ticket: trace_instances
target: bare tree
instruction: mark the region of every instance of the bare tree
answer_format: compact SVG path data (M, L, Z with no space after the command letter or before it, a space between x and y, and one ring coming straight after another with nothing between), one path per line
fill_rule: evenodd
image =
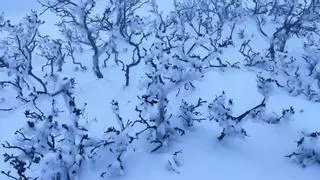
M106 4L104 9L102 13L97 13L96 10L97 2L94 0L78 1L61 0L50 1L44 0L37 0L46 10L50 10L56 14L62 20L57 24L60 28L60 30L67 39L72 45L77 46L87 46L91 48L93 52L92 58L93 70L95 74L98 78L103 78L100 68L100 60L107 50L111 37L108 33L113 30L114 22L111 17L114 12L114 2L112 1Z
M57 24L60 28L60 30L65 36L72 46L90 47L93 52L92 61L94 74L95 73L98 78L103 78L100 68L101 59L104 63L112 57L114 57L116 63L123 65L122 69L125 73L126 80L125 85L129 86L129 74L131 68L139 64L144 55L141 45L148 34L143 32L143 28L145 28L144 19L137 16L136 11L143 7L148 1L134 0L125 0L115 1L109 0L102 3L95 0L78 1L60 0L49 1L47 0L37 0L43 6L45 11L50 10L56 14L62 20ZM131 60L128 61L124 60L120 57L121 53L116 44L121 43L125 40L132 49L129 53L125 53L126 59L131 56ZM75 48L68 46L70 51L69 55L73 54ZM102 5L103 12L99 12ZM72 58L74 60L73 55Z

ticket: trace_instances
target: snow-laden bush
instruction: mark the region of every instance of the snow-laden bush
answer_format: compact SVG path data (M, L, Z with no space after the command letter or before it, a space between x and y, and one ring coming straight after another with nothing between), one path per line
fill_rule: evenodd
M41 67L41 71L46 72L45 68L49 68L49 73L45 75L47 76L55 76L56 72L60 72L62 71L62 67L65 62L65 55L63 52L63 44L62 40L58 39L57 40L51 39L50 40L49 36L43 36L45 37L41 37L39 44L39 51L40 51L39 55L47 60L46 64L45 64Z
M144 57L146 68L146 79L144 82L145 93L140 97L141 105L136 108L139 113L139 122L144 124L151 133L150 142L158 144L152 151L152 152L167 144L170 139L177 133L184 134L184 132L178 123L175 123L176 117L168 108L171 101L168 97L174 93L178 94L183 90L187 91L196 88L192 82L197 81L202 79L205 73L211 70L222 70L226 68L236 68L235 64L231 64L218 58L213 59L212 57L219 54L220 49L226 48L232 44L232 37L234 25L226 29L226 33L231 34L226 38L220 34L224 31L222 24L219 24L214 20L203 22L206 16L204 9L197 5L194 9L190 8L190 2L186 3L176 3L175 6L177 10L165 18L157 11L156 6L153 10L155 17L152 26L152 45L148 48L146 56ZM191 120L191 114L198 114L192 105L185 104L181 106L182 113L181 118L185 118L185 123L190 126L195 119ZM200 101L199 106L203 103Z
M267 100L270 96L274 92L275 86L278 87L282 87L277 81L271 78L265 78L262 76L257 76L257 85L259 93L263 95Z
M137 138L132 129L133 123L129 120L125 122L120 114L119 104L115 99L111 103L113 112L116 118L119 128L112 127L108 127L104 133L103 139L97 140L94 146L90 151L90 158L94 159L100 163L101 159L106 166L106 169L102 172L100 176L103 177L106 175L112 176L116 176L123 175L125 171L125 167L123 158L129 150L133 150L131 143Z
M183 125L189 128L194 126L194 122L200 122L207 119L204 117L203 113L200 112L200 110L197 110L207 101L205 101L200 98L199 98L196 104L192 104L187 102L188 101L182 100L180 107L180 111L181 115L178 116L182 119Z
M103 1L93 0L87 0L77 1L73 0L69 1L53 0L38 0L44 9L44 11L49 10L59 17L61 19L57 24L60 31L67 41L69 54L75 63L74 53L82 53L87 50L92 51L92 61L93 71L98 78L103 78L103 74L101 70L102 60L105 68L107 65L107 60L113 60L125 73L125 85L129 86L130 73L131 69L136 66L139 65L145 55L145 50L142 45L150 34L149 29L148 19L139 15L138 11L144 8L149 8L148 1L136 0L120 0L116 1L110 0ZM87 69L79 63L75 64L79 64L82 69Z
M238 0L231 1L229 0L215 0L217 1L203 0L196 1L190 0L178 0L176 1L175 2L175 7L177 7L176 11L178 11L178 13L183 12L185 17L184 18L189 20L193 19L201 22L202 20L201 26L205 26L207 25L212 26L209 24L213 21L217 22L222 24L228 21L233 21L243 15L244 11L244 7L242 6L242 2ZM196 30L198 26L194 26L194 30ZM201 31L201 27L200 29L198 28L199 31ZM190 26L193 26L191 23Z
M126 152L130 150L132 141L138 137L135 134L131 135L132 127L132 122L127 120L126 124L120 115L118 101L112 101L112 108L120 128L109 127L105 130L103 138L89 137L90 133L85 127L80 125L83 119L84 108L78 108L73 92L74 86L72 85L60 92L62 99L57 96L52 97L50 106L38 106L40 102L35 101L35 112L28 110L24 113L28 120L26 126L16 131L16 141L11 143L7 142L2 145L6 150L4 157L4 161L10 164L16 172L10 171L2 171L2 174L13 179L20 179L24 180L35 179L57 179L66 180L78 178L85 163L91 163L90 159L98 163L102 163L106 164L105 170L101 173L101 177L107 175L122 175L124 172L124 164L122 159ZM63 111L62 107L68 110ZM65 105L61 104L65 101Z
M0 89L9 89L14 92L16 92L16 102L12 99L8 100L5 96L0 98L6 103L12 106L5 109L12 110L16 109L22 105L31 104L35 105L40 97L44 97L53 98L67 91L74 80L61 76L62 66L65 59L65 54L63 50L62 40L57 39L55 40L51 39L47 36L42 36L38 29L44 22L40 20L37 12L34 11L25 17L17 24L13 24L9 21L5 21L3 25L0 27L0 31L7 35L1 38L0 45L1 62L5 64L1 73L5 79L0 79ZM0 96L5 95L0 93Z
M292 106L287 109L283 109L280 114L267 112L266 103L266 99L264 98L261 103L254 107L237 116L233 116L233 100L227 98L227 97L224 91L223 93L215 98L208 106L209 116L208 115L209 120L213 120L219 123L219 126L223 129L218 139L220 141L227 137L230 138L236 137L242 139L249 135L243 127L244 121L251 120L257 122L265 122L269 124L276 124L284 121L285 122L290 120L292 116L295 112Z
M297 144L297 150L294 152L286 156L299 164L303 167L305 167L316 164L320 165L320 132L315 131L317 132L307 133L303 132L301 138L296 142Z
M171 123L172 114L168 114L167 106L168 100L164 99L160 107L159 100L156 98L149 98L144 95L141 99L141 104L135 108L139 115L139 119L134 122L139 123L145 126L141 131L136 134L139 135L144 132L148 133L147 139L151 143L157 145L150 152L154 152L160 149L160 148L169 146L169 143L177 134L184 135L185 131Z
M245 37L239 51L243 55L245 62L244 66L251 67L256 70L265 72L264 78L268 84L275 86L284 90L294 96L305 96L309 101L319 102L318 61L316 57L319 53L318 43L320 38L319 33L319 25L320 19L319 8L320 3L317 1L284 1L258 0L248 7L248 12L255 18L255 22L259 32L254 35L267 40L268 46L261 49L251 46L256 43L252 38ZM297 41L302 42L296 44ZM290 41L294 42L289 44Z
M282 122L286 122L290 121L292 117L295 113L295 111L293 107L291 105L291 107L283 109L282 110L280 115L274 112L272 113L263 113L263 116L260 116L262 121L263 121L269 124L277 124Z
M39 31L39 26L43 24L37 13L33 12L19 23L14 24L0 16L0 32L4 34L0 42L0 73L6 75L0 81L0 90L7 89L16 91L18 104L7 108L0 107L0 111L12 111L23 105L29 108L25 113L27 125L16 131L16 141L4 143L6 162L11 165L12 171L1 171L6 177L14 179L50 179L63 180L76 179L88 157L96 162L102 160L105 166L101 176L123 174L125 169L125 157L133 146L133 142L144 133L148 133L147 140L156 145L150 152L154 152L169 145L176 136L185 134L185 127L189 128L205 119L206 114L200 110L206 101L199 99L195 104L183 99L179 105L181 91L189 91L195 89L193 81L201 80L207 72L213 70L224 71L228 68L246 68L261 73L258 77L258 90L264 97L261 103L235 117L233 110L233 100L227 98L225 92L216 97L208 106L209 112L208 119L216 121L222 129L219 140L235 137L243 138L248 135L243 125L247 119L274 124L289 120L295 113L294 107L284 108L280 114L267 112L266 102L276 87L283 89L295 96L304 95L311 101L320 102L319 61L320 50L319 26L320 22L319 1L271 0L256 0L248 4L237 0L180 0L174 1L175 10L166 17L158 11L154 1L150 1L152 10L149 17L142 17L138 11L148 7L149 1L133 0L104 1L92 0L38 0L44 9L44 13L50 9L61 20L56 24L66 40L52 39L48 36L43 36ZM136 108L139 119L125 122L120 113L118 101L112 101L112 108L119 127L108 127L101 138L91 138L89 130L80 125L84 109L77 106L73 91L75 80L60 76L66 58L71 58L72 62L84 70L87 68L76 60L76 53L84 53L87 49L92 53L92 64L95 75L99 78L104 78L100 68L103 60L105 65L111 59L124 71L127 87L129 83L131 68L144 64L143 94L139 97L140 103ZM308 134L298 141L298 151L288 156L295 159L304 166L319 162L318 147L311 146L318 143L319 132ZM254 35L248 36L247 29L239 26L248 19L255 21L258 32ZM178 173L179 162L177 157L181 152L177 151L168 159L168 169ZM254 46L257 44L255 36L260 36L266 40L267 47L259 49ZM298 40L303 43L293 51L289 44L289 40ZM12 100L0 93L0 104L6 106ZM172 111L172 106L177 106L179 112ZM239 56L233 56L235 50L239 50ZM66 104L60 103L63 98ZM234 36L238 31L238 39ZM232 58L227 55L232 53Z
M256 106L248 110L242 114L238 116L233 116L233 112L232 111L233 107L233 103L232 99L228 99L224 91L223 93L215 98L208 106L209 116L208 118L215 121L219 123L219 126L223 129L219 137L218 136L218 140L222 141L224 138L229 138L233 137L244 138L249 135L247 135L247 133L243 127L244 122L248 119L250 119L257 118L261 112L265 107L265 99L259 104Z
M45 10L49 10L55 14L60 17L60 21L57 25L59 26L60 30L66 38L72 48L69 49L73 51L76 47L82 49L86 47L90 47L93 52L92 59L93 71L98 78L103 78L103 75L100 69L100 62L107 50L111 38L108 32L111 31L116 18L113 14L114 14L113 8L117 8L115 3L110 3L104 4L106 8L103 12L97 13L97 3L95 0L75 1L46 0L39 0L38 2L43 6Z
M63 115L61 110L57 106L55 98L52 101L52 107L48 109L52 112L48 115L39 109L35 112L30 110L25 111L25 115L28 120L26 126L20 129L15 132L16 137L16 141L12 143L7 142L2 145L6 150L4 157L4 161L10 164L16 172L12 173L12 171L2 171L2 174L6 175L8 178L25 180L34 179L58 179L65 180L77 178L85 161L87 152L86 148L90 146L91 142L86 129L80 126L78 122L83 110L76 107L74 99L71 92L66 92L65 95L68 100L69 111L71 115L67 116ZM70 117L70 120L64 119Z
M36 12L33 12L22 19L20 23L12 25L10 21L5 21L3 25L0 28L0 32L6 34L6 36L2 37L0 41L0 53L1 61L4 65L4 69L7 74L5 80L1 79L0 84L2 86L9 86L17 91L17 97L23 101L28 102L33 97L29 97L30 93L38 94L43 93L47 93L47 89L45 83L34 71L35 60L34 58L36 50L39 44L39 38L40 40L38 29L40 25L44 23L44 22L40 20Z

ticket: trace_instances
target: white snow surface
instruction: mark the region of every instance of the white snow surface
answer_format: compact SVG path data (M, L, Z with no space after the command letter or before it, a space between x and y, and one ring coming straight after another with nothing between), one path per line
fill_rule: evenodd
M124 175L115 177L109 177L110 179L133 180L151 179L158 180L210 180L214 179L229 180L311 180L317 180L320 176L320 170L318 166L313 166L306 168L302 168L284 157L295 150L295 141L299 138L302 131L311 131L320 130L320 104L310 102L301 97L292 97L281 91L277 91L271 95L267 105L270 111L278 111L285 107L293 106L296 112L291 121L274 125L260 122L247 121L244 126L249 136L244 140L236 140L220 142L216 138L221 131L216 122L208 121L198 124L183 136L176 138L170 147L163 151L151 153L148 142L135 144L135 152L127 153L124 161L126 169ZM124 87L123 73L115 66L102 69L105 78L98 80L91 71L81 72L66 71L65 74L72 73L77 80L76 96L78 104L88 103L85 114L89 127L98 136L107 126L115 124L115 118L110 107L111 100L116 98L119 102L120 110L125 119L129 119L135 113L134 108L137 103L137 91L140 91L140 79L134 78L129 87ZM261 102L263 96L258 92L256 84L256 73L239 70L224 72L208 72L203 80L195 83L197 88L188 98L195 102L199 97L211 100L223 91L227 92L228 97L234 100L234 113L239 114ZM11 141L15 131L23 126L25 122L22 108L11 112L0 112L0 142ZM39 8L34 0L2 0L0 7L0 11L4 11L6 15L15 21L22 18L30 9ZM100 173L107 164L95 164L86 167L78 180L93 179L99 179ZM172 153L180 150L184 151L181 155L182 163L177 172L168 171L167 165ZM160 9L167 14L173 7L173 0L157 0ZM57 34L48 26L43 30L52 35ZM7 165L0 160L0 170L7 170ZM43 18L52 25L55 17ZM138 77L141 70L134 70L132 77ZM6 176L0 175L0 180L8 180ZM5 151L0 145L0 155ZM179 106L180 101L175 104ZM232 53L231 49L228 54Z

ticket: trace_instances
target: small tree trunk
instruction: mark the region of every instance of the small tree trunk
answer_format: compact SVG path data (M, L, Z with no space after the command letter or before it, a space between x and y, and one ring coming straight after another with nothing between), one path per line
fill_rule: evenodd
M281 41L279 49L280 52L284 52L287 40L287 38L285 38L285 39Z
M100 79L104 78L103 77L103 76L100 70L99 63L99 59L97 55L95 55L97 54L93 55L93 70L96 76Z
M129 79L130 73L130 67L128 66L126 66L125 73L125 79L126 83L125 81L125 86L129 86L130 82L130 77Z
M284 52L285 50L286 42L288 41L289 37L289 35L290 29L286 29L285 33L282 37L279 49L280 52Z
M166 114L165 109L167 104L165 95L164 94L163 90L161 90L161 92L157 95L159 95L158 99L159 97L158 104L158 110L159 116L158 125L164 122L165 120L165 112Z

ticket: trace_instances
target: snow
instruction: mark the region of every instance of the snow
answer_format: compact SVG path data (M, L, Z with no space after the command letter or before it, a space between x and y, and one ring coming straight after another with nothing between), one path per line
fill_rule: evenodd
M320 130L320 110L320 104L308 101L303 97L293 97L282 91L276 89L270 96L267 102L268 111L280 113L283 108L294 107L296 112L291 121L278 124L267 124L260 121L244 121L244 128L249 136L245 139L238 139L221 142L216 139L220 134L221 129L215 121L207 121L200 123L196 123L194 127L183 136L174 138L170 146L164 150L154 153L150 153L151 148L149 142L137 142L134 147L125 155L124 162L126 168L121 176L110 177L110 179L129 180L154 179L181 180L197 179L206 180L216 179L231 180L237 179L256 180L317 180L320 176L319 166L314 165L306 168L302 168L284 157L295 150L295 145L302 131L310 132ZM118 125L110 103L114 100L118 100L120 108L119 112L125 120L136 116L135 107L138 103L137 94L141 94L142 89L140 75L144 70L139 67L133 70L132 81L130 87L124 87L124 74L115 64L102 69L105 79L97 79L90 70L86 72L78 71L74 72L70 64L63 73L76 77L77 82L75 92L77 105L81 107L86 103L86 109L84 113L85 119L88 123L87 129L96 137L100 137L109 125ZM227 92L227 97L232 99L234 103L233 114L237 116L260 103L264 97L259 92L257 86L256 73L237 69L223 72L209 71L201 81L194 82L196 89L190 94L186 93L184 97L190 101L195 102L200 98L211 101L223 91ZM0 142L13 141L14 132L25 124L22 106L11 112L0 112ZM35 9L39 8L34 1L12 0L10 1L2 2L0 9L14 21L22 18L29 9ZM99 179L101 172L107 168L108 164L94 163L85 166L79 180L90 179ZM57 32L52 28L56 17L44 15L44 19L50 23L41 30L54 37L58 37ZM167 13L173 9L173 0L157 0L160 11ZM173 153L181 150L179 157L182 161L180 165L175 165L175 171L168 171L168 161L173 162ZM222 56L235 63L239 54L238 49L229 48ZM170 105L172 111L178 111L180 103L179 98ZM264 38L257 40L251 46L255 49L263 48L258 42L265 42ZM0 160L0 170L8 170L8 165ZM10 92L1 91L0 93L7 93L12 102L14 98ZM0 174L0 179L6 180L9 178ZM245 24L245 29L253 29L250 25ZM4 148L0 147L0 154L6 152ZM87 52L86 57L81 55L83 59L90 58ZM0 68L0 79L4 76ZM86 62L89 68L91 61ZM294 41L287 44L298 43ZM2 107L1 98L0 107Z
M171 180L182 179L199 179L208 180L213 178L229 180L236 179L263 179L267 180L271 179L280 180L288 179L293 180L315 180L320 176L320 172L317 167L310 167L303 169L287 160L283 157L294 149L294 143L302 130L313 130L320 125L316 117L320 116L319 106L303 100L282 95L275 95L270 98L270 108L276 110L284 106L292 105L298 109L304 109L304 113L298 113L290 123L278 125L268 125L260 123L250 122L246 122L245 127L250 137L244 141L221 143L216 140L216 136L220 134L214 122L209 122L199 125L191 132L177 140L174 146L169 149L168 152L151 154L142 146L137 146L136 152L128 155L126 162L127 170L123 176L115 179L129 180L150 179L166 179ZM200 82L195 95L190 97L196 99L200 94L202 98L211 97L223 90L229 93L235 101L235 112L242 112L249 107L253 106L260 101L261 95L257 92L255 84L254 75L249 73L230 73L224 74L210 73L203 82ZM135 97L130 97L130 90L121 88L115 89L116 85L120 85L115 82L95 83L94 77L90 81L86 80L82 81L81 87L78 93L78 97L83 97L87 103L93 106L88 106L87 113L89 121L94 118L103 120L98 123L92 122L92 127L96 132L100 132L115 118L106 116L112 109L103 104L109 104L111 97L121 97L123 102L120 106L130 109L127 100ZM16 111L14 115L1 116L1 136L7 140L7 137L12 135L15 129L19 128L22 122L18 117L19 113ZM179 169L180 174L169 172L166 168L167 159L165 155L181 149L183 150L182 158L184 163ZM84 174L81 179L97 179L93 175L100 167L91 167L87 174ZM106 92L110 97L105 97ZM129 110L124 112L130 114ZM7 178L0 176L4 180ZM228 172L232 169L232 173Z
M170 11L174 10L174 0L156 0L160 12L163 12L163 14L169 14L170 12Z

